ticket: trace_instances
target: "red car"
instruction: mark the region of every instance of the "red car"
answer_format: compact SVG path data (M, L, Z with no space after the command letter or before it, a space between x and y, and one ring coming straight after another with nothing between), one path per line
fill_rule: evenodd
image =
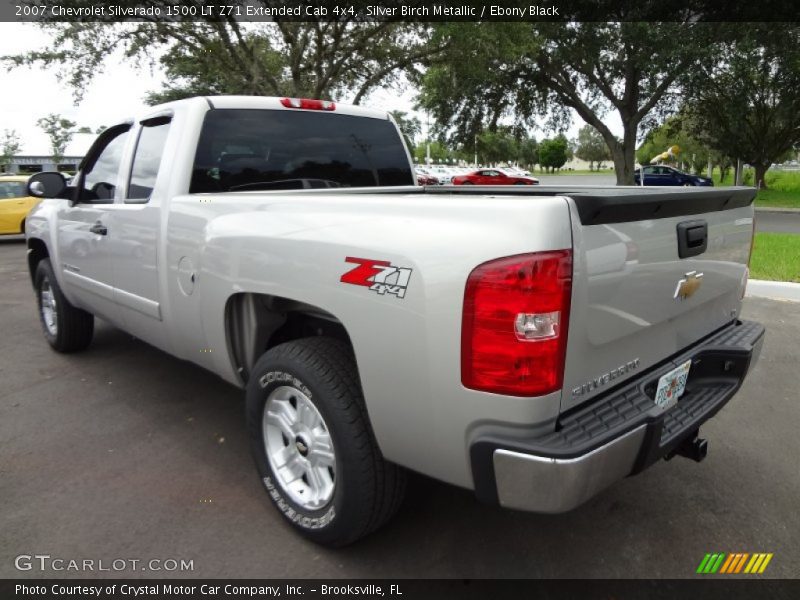
M499 169L482 169L467 174L454 177L452 181L453 185L537 185L539 182L536 178L509 174Z

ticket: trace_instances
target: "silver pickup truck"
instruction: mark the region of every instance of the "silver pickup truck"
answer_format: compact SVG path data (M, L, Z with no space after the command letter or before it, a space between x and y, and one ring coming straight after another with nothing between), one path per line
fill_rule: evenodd
M403 139L388 114L324 101L289 98L213 97L189 99L152 108L101 133L69 186L58 173L40 173L29 180L29 193L45 199L26 222L28 257L44 335L57 352L80 351L90 343L96 316L175 356L196 363L246 391L246 416L257 469L270 500L293 527L318 544L343 545L370 533L391 517L402 500L407 468L474 491L481 500L510 508L550 513L571 510L616 481L675 454L701 460L708 449L698 428L732 398L759 355L764 327L739 319L753 234L753 189L529 187L418 187Z

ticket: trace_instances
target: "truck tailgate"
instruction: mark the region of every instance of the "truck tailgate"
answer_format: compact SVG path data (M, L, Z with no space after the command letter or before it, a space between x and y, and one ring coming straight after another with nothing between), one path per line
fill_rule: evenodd
M752 239L754 190L739 189L667 192L649 189L638 198L629 188L621 199L588 198L577 195L570 197L574 246L573 287L561 411L579 405L655 365L735 319L740 307Z

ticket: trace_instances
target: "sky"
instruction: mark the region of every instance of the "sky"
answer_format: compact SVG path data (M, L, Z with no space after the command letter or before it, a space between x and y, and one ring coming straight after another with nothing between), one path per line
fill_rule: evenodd
M118 54L107 58L105 71L96 76L84 94L80 103L76 105L72 90L67 84L58 82L58 73L66 70L63 66L46 69L21 67L3 71L0 79L0 133L7 129L16 130L22 139L23 154L49 154L49 143L46 136L36 125L38 119L54 112L94 131L101 125L109 126L136 113L143 104L146 93L160 88L164 80L163 73L151 71L149 65L138 68L128 62L123 62ZM47 47L51 36L34 24L0 23L0 56L11 55ZM399 95L396 90L384 89L375 92L361 104L388 111L397 110L413 113L414 89L409 89ZM621 135L621 125L615 113L604 119L615 133ZM567 132L568 137L575 137L583 122L576 116L571 127ZM416 113L425 128L425 114ZM545 137L545 132L535 132L538 138Z

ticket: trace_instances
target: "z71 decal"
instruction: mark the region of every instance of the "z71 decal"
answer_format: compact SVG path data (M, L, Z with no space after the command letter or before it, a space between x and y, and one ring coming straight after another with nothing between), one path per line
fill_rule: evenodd
M341 282L356 285L365 286L381 295L392 294L404 299L412 271L412 269L393 266L387 261L350 257L346 257L345 262L357 264L358 266L343 274L340 279Z

